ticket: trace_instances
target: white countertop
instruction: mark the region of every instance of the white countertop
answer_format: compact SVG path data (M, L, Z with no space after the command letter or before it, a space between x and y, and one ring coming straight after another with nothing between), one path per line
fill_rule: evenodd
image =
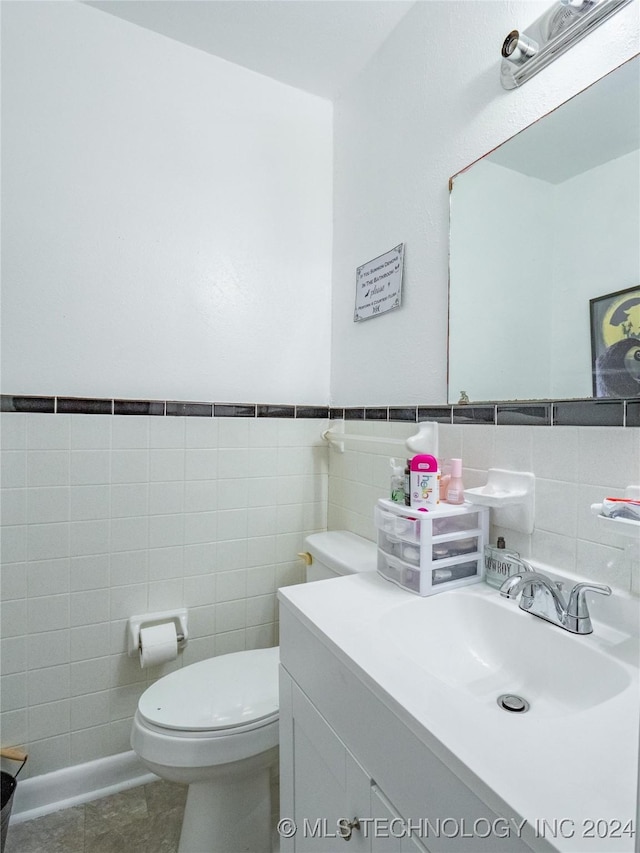
M390 613L412 601L426 620L440 597L460 594L492 598L497 606L511 609L524 621L528 632L562 630L518 609L517 602L504 599L484 583L422 599L399 588L372 572L280 589L280 600L385 702L418 735L423 732L426 745L438 744L438 754L446 762L447 753L469 770L468 782L476 777L535 828L544 822L557 828L545 837L555 848L568 853L629 853L635 846L626 824L636 821L639 722L638 637L628 633L633 620L619 617L638 607L637 600L620 593L609 609L616 623L594 622L594 634L582 637L567 635L567 641L597 649L623 667L628 685L612 697L584 710L544 706L544 697L527 696L533 706L526 715L509 714L498 707L494 699L478 699L420 667L420 656L430 654L430 649L401 649L383 628ZM451 624L451 642L455 644L456 626ZM566 671L569 686L575 675Z

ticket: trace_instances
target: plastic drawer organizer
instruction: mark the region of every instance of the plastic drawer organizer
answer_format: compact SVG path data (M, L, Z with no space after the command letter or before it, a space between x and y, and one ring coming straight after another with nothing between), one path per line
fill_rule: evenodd
M481 581L484 576L484 547L488 540L489 511L488 507L466 504L458 506L446 505L424 512L384 499L379 499L375 509L375 521L378 533L377 569L382 576L400 586L421 596L427 596L444 590L463 586Z

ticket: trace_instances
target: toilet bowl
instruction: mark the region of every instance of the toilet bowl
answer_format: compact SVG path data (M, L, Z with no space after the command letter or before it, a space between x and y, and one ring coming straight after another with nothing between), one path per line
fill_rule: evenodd
M141 696L132 726L131 745L145 766L162 778L189 785L178 853L268 853L271 849L271 807L270 788L271 772L277 762L279 713L278 694L279 648L245 651L219 656L183 667L156 681ZM345 531L332 531L307 537L307 581L321 580L358 571L374 571L376 567L376 549L373 543Z
M140 699L132 727L131 745L148 769L165 779L189 785L179 849L183 853L248 851L261 853L270 851L270 771L278 756L278 648L270 648L235 653L213 658L187 666L160 679L148 688Z

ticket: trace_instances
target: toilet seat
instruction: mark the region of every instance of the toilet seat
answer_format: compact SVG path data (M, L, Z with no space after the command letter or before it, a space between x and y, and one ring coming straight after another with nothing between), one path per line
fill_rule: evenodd
M131 745L143 762L154 772L177 781L182 781L171 775L177 768L209 768L250 759L278 747L279 710L278 681L279 647L228 654L192 664L163 677L148 688L140 698L132 726Z
M137 712L147 726L174 736L195 737L215 737L250 731L277 721L279 713L278 678L279 651L278 647L227 654L189 665L160 679L149 687L140 698Z

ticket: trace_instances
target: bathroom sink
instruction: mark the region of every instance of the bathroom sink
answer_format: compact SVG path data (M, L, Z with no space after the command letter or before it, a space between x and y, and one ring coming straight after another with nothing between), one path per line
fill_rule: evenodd
M611 656L597 648L592 635L578 637L518 609L514 603L485 588L481 594L457 590L399 604L379 617L379 638L398 661L426 674L474 699L495 704L501 694L515 694L530 702L530 714L555 715L574 713L595 707L624 691L630 682L629 672Z
M585 846L586 830L602 815L627 821L635 814L637 797L639 630L637 599L621 590L589 602L595 626L592 635L575 635L520 609L518 600L508 600L483 582L420 598L372 572L316 584L291 586L281 591L281 624L285 641L284 670L301 674L303 695L326 704L332 722L350 750L366 746L377 763L371 773L397 803L390 786L391 767L399 766L398 786L406 773L407 814L422 814L425 790L441 792L444 812L462 802L447 786L439 786L441 763L495 813L525 821L522 847L505 838L506 849L584 853L588 848L601 853L631 853L632 838L597 837ZM425 784L416 784L421 775L407 770L415 754L439 759L425 762ZM530 705L512 713L497 703L503 695L521 697ZM570 826L572 834L538 836L538 826ZM470 850L498 850L493 837L482 843L471 842ZM515 698L506 705L518 708Z

